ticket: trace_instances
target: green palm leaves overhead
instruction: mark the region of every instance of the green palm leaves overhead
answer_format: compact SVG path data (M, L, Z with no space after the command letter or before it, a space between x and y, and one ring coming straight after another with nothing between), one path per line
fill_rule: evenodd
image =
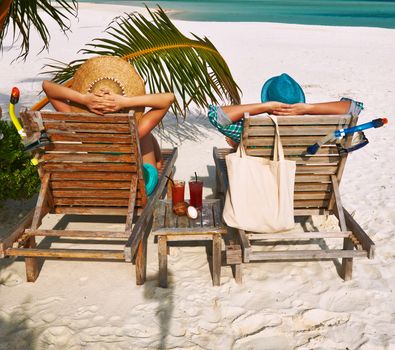
M30 48L30 37L31 29L34 28L40 36L43 43L42 49L48 49L50 38L50 34L46 24L46 19L42 16L44 12L54 20L62 31L65 32L70 29L67 21L69 15L76 17L78 8L78 4L77 0L0 0L0 48L3 48L3 40L8 30L12 25L13 33L13 37L14 41L21 36L20 53L18 58L26 59Z
M240 90L235 82L225 61L215 47L206 37L202 38L193 35L194 39L189 39L180 32L169 19L163 10L159 7L155 12L148 9L151 19L135 13L115 18L106 31L110 37L94 39L82 52L89 55L107 55L120 56L132 64L148 85L151 93L158 92L175 92L177 99L174 111L184 115L192 100L198 107L206 107L208 103L219 103L219 101L226 101L235 104L240 103ZM56 62L47 65L51 70L47 73L55 73L54 81L62 83L71 79L74 73L85 60L76 60L67 65Z

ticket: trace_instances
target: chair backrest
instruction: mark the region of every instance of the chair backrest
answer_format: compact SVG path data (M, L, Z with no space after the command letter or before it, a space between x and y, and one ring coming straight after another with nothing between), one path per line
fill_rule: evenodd
M316 116L297 116L277 117L281 139L286 159L295 160L297 165L294 198L294 206L296 215L330 212L333 208L333 189L331 176L335 175L340 183L347 156L340 156L335 141L323 145L315 155L307 155L307 147L314 144L328 134L338 129L350 127L356 124L357 118L350 115L318 115ZM244 120L243 141L248 155L269 158L273 156L274 126L270 118L263 116L251 116L246 115ZM346 145L351 143L351 136L345 139Z
M53 211L57 213L90 214L114 214L127 215L130 196L137 193L133 210L144 207L147 201L143 177L141 155L133 112L126 114L112 114L101 116L88 113L69 113L26 111L21 113L21 117L28 136L40 129L40 119L51 141L50 145L40 150L39 171L41 179L49 173L49 192L53 206ZM131 185L137 181L137 186Z

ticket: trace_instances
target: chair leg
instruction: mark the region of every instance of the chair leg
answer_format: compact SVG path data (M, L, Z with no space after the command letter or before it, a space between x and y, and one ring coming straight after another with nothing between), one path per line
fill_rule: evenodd
M342 261L343 279L346 281L351 280L352 278L353 258L343 258ZM351 250L353 249L353 245L351 240L349 238L345 238L344 240L343 249L347 250Z
M135 262L136 276L136 284L139 285L143 285L146 279L146 268L147 246L147 239L143 238L140 242L137 249Z
M38 258L26 257L25 259L26 277L28 282L35 282L38 277L39 273L38 260ZM25 248L36 248L36 243L34 235L33 237L29 237L25 244Z
M159 286L163 288L167 288L167 237L165 236L159 236L158 239L158 249L159 271Z
M220 284L221 268L221 247L222 239L220 234L214 234L213 236L212 249L213 251L212 255L213 284L215 286L219 286Z

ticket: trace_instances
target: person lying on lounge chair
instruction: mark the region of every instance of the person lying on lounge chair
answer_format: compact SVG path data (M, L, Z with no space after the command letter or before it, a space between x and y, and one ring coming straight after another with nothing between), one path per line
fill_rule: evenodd
M243 122L244 113L248 112L251 115L255 115L265 113L282 116L303 115L307 114L314 115L346 114L359 115L363 107L363 103L346 98L336 101L310 104L305 102L305 96L303 91L299 84L292 78L288 75L284 73L279 76L274 77L266 81L262 89L261 96L262 103L222 106L209 105L208 117L213 126L226 136L226 140L231 147L237 147L242 134Z
M67 112L80 111L86 109L99 115L138 108L151 108L138 120L138 132L142 154L144 164L150 164L159 169L162 163L160 148L157 141L151 132L160 122L167 112L174 101L174 95L170 93L163 93L131 96L140 82L132 79L131 71L136 75L131 65L119 57L102 56L87 60L77 71L74 76L73 87L69 88L50 81L44 81L42 86L50 102L58 112ZM141 80L142 88L144 92L144 86Z

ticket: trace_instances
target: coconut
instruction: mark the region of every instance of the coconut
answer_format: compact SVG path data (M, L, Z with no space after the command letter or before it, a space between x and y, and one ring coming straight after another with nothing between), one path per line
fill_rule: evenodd
M187 214L188 218L193 219L197 219L198 215L198 212L196 208L192 206L188 206L187 210Z

